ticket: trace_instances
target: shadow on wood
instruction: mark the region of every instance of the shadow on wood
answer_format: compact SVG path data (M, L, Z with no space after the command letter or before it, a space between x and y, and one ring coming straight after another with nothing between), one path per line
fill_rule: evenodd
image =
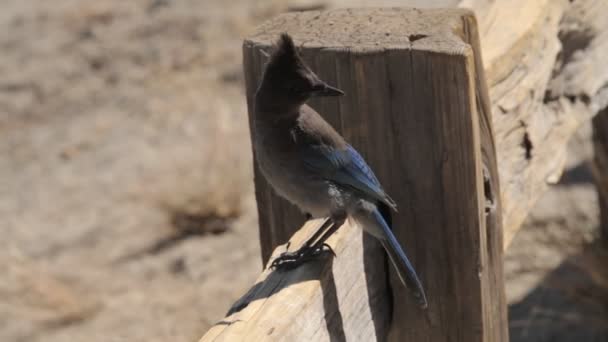
M233 305L225 319L210 330L200 341L253 341L276 340L294 341L299 340L322 341L382 340L386 338L390 316L390 304L384 291L386 282L386 268L368 265L364 260L370 259L370 255L381 253L375 240L364 237L359 228L346 224L328 241L338 256L334 258L329 254L315 262L308 263L292 271L282 272L266 269L247 293ZM297 249L323 221L315 220L308 223L292 237L290 248ZM274 258L286 249L281 246L274 252Z

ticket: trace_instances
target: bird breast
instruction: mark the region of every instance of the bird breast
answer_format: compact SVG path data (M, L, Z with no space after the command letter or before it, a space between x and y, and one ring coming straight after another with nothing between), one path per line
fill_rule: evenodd
M285 140L281 142L263 135L257 135L255 146L258 165L262 173L268 182L279 195L298 207L304 212L308 213L315 217L328 217L332 208L340 204L340 192L333 188L331 183L312 173L305 168L303 162L298 156L295 144Z

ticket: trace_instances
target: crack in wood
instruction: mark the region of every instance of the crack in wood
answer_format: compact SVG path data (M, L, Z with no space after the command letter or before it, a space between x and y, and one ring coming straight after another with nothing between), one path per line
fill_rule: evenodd
M494 192L492 188L492 182L489 170L486 165L483 165L483 171L482 169L483 177L484 188L485 206L485 215L488 215L496 210L496 206Z
M422 34L412 34L408 36L409 41L412 42L428 37L428 35Z
M530 160L532 159L532 151L534 147L531 140L528 132L526 131L523 136L523 138L521 144L525 151L525 159L529 161Z

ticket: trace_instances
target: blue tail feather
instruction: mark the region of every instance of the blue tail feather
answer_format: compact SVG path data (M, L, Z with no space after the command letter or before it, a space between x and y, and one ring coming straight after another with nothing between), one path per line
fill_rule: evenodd
M380 240L398 274L400 279L412 292L418 303L422 308L426 308L428 305L425 293L421 283L415 271L413 266L407 257L393 233L391 229L386 222L378 210L374 210L372 214L375 220L382 229L384 239Z

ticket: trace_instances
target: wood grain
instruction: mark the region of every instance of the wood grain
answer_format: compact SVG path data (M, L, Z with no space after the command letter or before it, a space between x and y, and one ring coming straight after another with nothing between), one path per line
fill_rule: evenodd
M348 10L282 15L261 27L243 46L249 106L261 75L264 51L268 51L280 32L289 32L300 46L304 58L320 77L344 90L348 95L339 101L324 100L312 103L368 160L392 197L400 204L400 211L393 216L394 230L416 266L427 271L421 277L431 301L427 314L418 311L397 278L392 277L393 305L392 321L409 323L392 325L390 331L391 340L440 341L455 337L463 341L507 341L506 310L502 277L502 231L497 213L500 209L499 191L490 109L481 60L479 43L475 20L470 12L462 10L369 9ZM276 245L289 238L303 216L276 195L256 171L256 188L259 206L262 248L265 260ZM366 263L382 268L387 263L382 252L367 258ZM367 286L373 291L388 292L385 282L370 282ZM493 197L486 202L486 191Z
M575 1L549 0L462 0L458 6L474 9L478 19L485 70L491 102L502 198L504 241L505 249L509 245L529 212L543 193L560 179L566 156L566 143L579 126L608 105L608 72L603 57L608 49L608 22L603 14L608 12L608 0L579 0ZM405 0L404 5L421 6L425 1ZM449 0L445 0L443 5L448 6L453 3Z

